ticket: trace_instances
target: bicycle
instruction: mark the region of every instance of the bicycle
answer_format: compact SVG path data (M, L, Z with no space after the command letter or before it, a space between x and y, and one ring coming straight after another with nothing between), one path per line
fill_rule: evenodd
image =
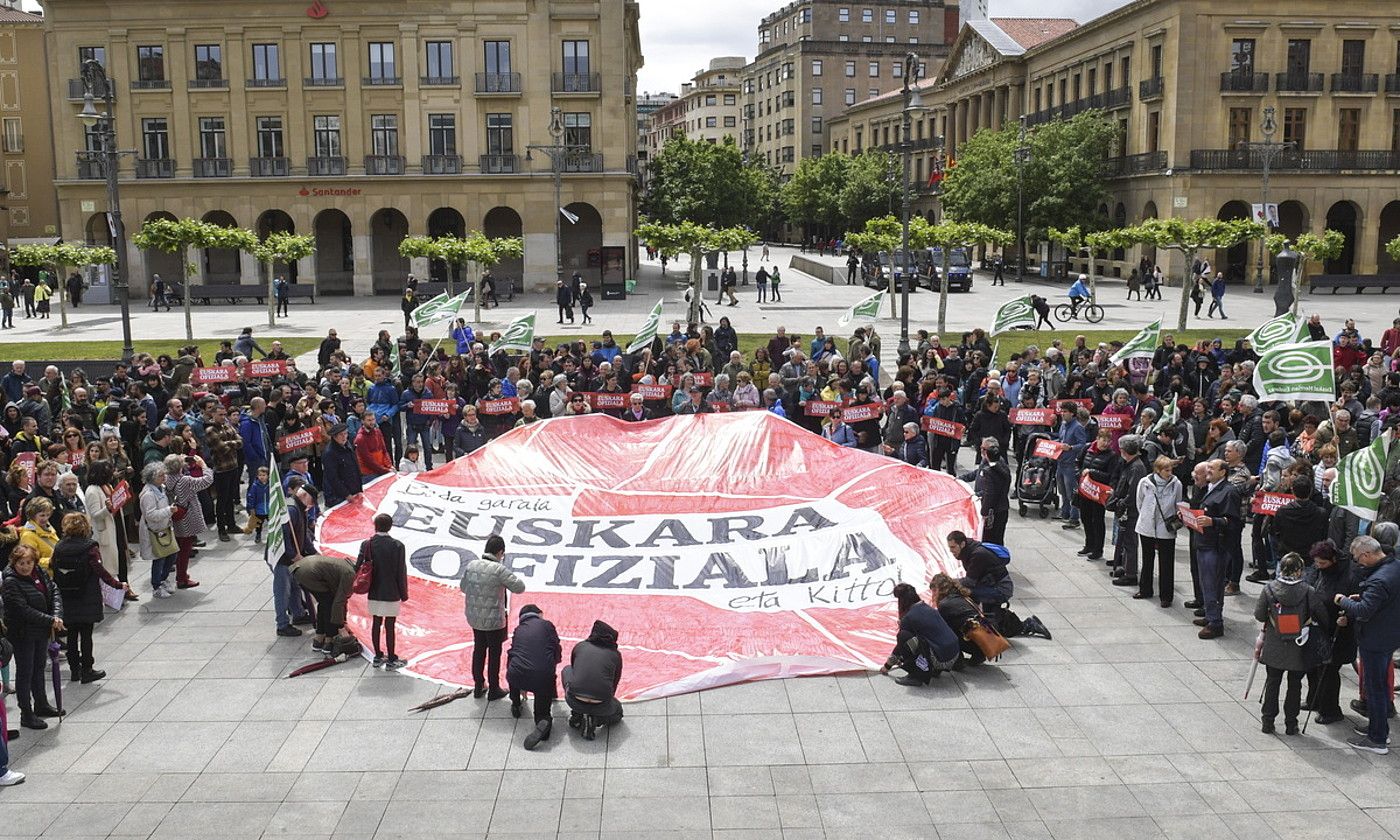
M1104 318L1104 310L1102 306L1092 302L1084 302L1079 305L1077 311L1069 303L1063 303L1056 306L1054 313L1057 320L1066 323L1082 317L1089 323L1099 323Z

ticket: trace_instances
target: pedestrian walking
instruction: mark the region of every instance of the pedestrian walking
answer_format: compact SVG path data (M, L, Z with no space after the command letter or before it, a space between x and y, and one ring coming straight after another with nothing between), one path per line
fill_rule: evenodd
M1226 292L1226 285L1223 273L1217 272L1209 288L1212 299L1208 312L1208 317L1213 318L1213 313L1218 311L1222 319L1229 319L1223 308L1223 298Z
M572 288L561 279L556 280L556 303L558 307L558 324L563 324L566 316L570 324L574 323L574 315L573 311L574 297Z
M490 308L498 308L500 304L496 288L496 281L489 269L484 272L481 282L482 286L482 305Z
M770 257L769 247L766 242L763 246L760 258L761 262L765 262L769 261Z
M1005 286L1004 267L1004 261L1001 256L997 256L994 260L993 264L994 270L994 275L992 285L996 286L998 285Z
M848 253L847 262L847 285L856 285L859 272L860 262L859 254L853 250Z
M159 274L153 274L151 282L151 307L153 311L159 311L160 307L164 306L166 311L170 311L170 306L167 294L167 288L165 283Z
M26 277L20 287L20 292L24 302L26 319L33 318L36 314L34 298L35 286L33 282L30 278Z
M1032 306L1037 315L1037 320L1033 329L1039 330L1042 323L1048 329L1053 330L1054 327L1050 320L1050 307L1046 299L1037 295L1032 295L1031 300Z
M769 279L772 300L778 302L782 301L780 290L780 284L781 280L778 267L775 265Z
M1198 318L1200 315L1200 310L1204 302L1206 282L1202 276L1195 276L1190 280L1192 287L1190 294L1190 298L1194 305L1194 316Z
M273 289L276 302L276 310L278 316L284 316L288 315L289 299L288 290L288 284L285 278L279 276L274 279Z
M418 305L418 301L415 289L411 287L406 287L401 302L401 308L404 319L404 327L406 331L411 324L411 314Z
M500 686L500 661L504 642L507 636L508 592L519 594L525 591L525 584L516 573L502 564L506 544L500 535L493 535L487 539L482 555L466 565L458 586L465 596L465 615L473 633L472 670L475 698L485 697L490 701L508 696Z
M586 283L579 283L578 300L582 316L582 323L585 325L593 323L589 314L589 311L595 303Z
M1138 269L1133 268L1127 281L1127 294L1125 299L1130 300L1136 295L1138 300L1142 301L1141 288L1141 278Z
M769 275L765 267L760 266L755 275L755 283L757 290L757 303L763 303L767 301L767 296Z
M1162 300L1161 288L1164 283L1164 275L1160 265L1153 267L1151 274L1151 283L1149 290L1148 299Z
M81 304L82 296L85 286L80 274L75 271L70 273L66 281L66 289L68 293L71 304L76 308Z
M15 304L15 295L7 283L0 290L0 329L14 329L13 316Z
M45 276L41 274L39 281L35 288L34 293L35 309L40 319L49 319L51 308L50 300L52 296L53 292Z

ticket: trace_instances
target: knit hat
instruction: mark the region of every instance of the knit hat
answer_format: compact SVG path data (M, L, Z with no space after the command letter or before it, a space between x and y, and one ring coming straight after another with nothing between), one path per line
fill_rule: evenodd
M334 438L337 435L343 432L348 432L348 425L344 423L336 423L330 428L329 433L330 437Z

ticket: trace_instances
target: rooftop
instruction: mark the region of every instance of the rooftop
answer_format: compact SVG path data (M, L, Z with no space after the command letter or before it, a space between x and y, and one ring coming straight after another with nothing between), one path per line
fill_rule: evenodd
M1077 28L1079 24L1071 18L991 18L990 22L1022 49L1009 54L1018 54L1065 34ZM991 27L974 26L982 21L968 21L969 25L973 27L986 38ZM993 45L1000 48L1004 45L992 41Z

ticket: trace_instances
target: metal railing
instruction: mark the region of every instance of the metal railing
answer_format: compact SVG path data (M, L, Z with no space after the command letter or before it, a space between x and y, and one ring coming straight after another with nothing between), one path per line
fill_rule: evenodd
M284 177L290 175L290 162L288 157L252 157L249 162L250 174L254 177Z
M519 94L522 90L520 73L476 73L475 87L477 94Z
M1253 73L1237 71L1226 71L1221 73L1220 82L1220 91L1225 92L1267 92L1269 88L1269 75L1265 73Z
M1160 76L1143 80L1139 84L1139 96L1140 100L1145 100L1154 99L1162 96L1164 91L1164 78Z
M1321 92L1323 88L1323 73L1285 72L1275 74L1275 90L1279 92L1299 92L1310 93Z
M597 93L601 90L599 74L557 73L552 73L552 93Z
M366 76L362 78L362 84L367 87L380 86L402 86L402 78L399 76Z
M1166 151L1159 151L1109 158L1104 161L1103 170L1104 177L1124 177L1143 174L1154 174L1165 170L1168 166L1168 157Z
M153 79L149 80L133 79L130 84L132 90L136 91L143 90L168 90L172 87L169 79Z
M462 157L458 155L430 155L422 155L422 170L424 174L433 175L439 175L460 174L462 170Z
M1379 89L1379 74L1371 73L1332 73L1330 83L1331 92L1338 93L1376 93Z
M1400 170L1400 153L1392 150L1286 150L1275 154L1269 165L1272 172L1285 172L1388 171ZM1191 169L1214 171L1227 170L1263 170L1266 152L1259 150L1242 150L1192 150L1191 155Z
M67 96L68 100L81 101L85 98L85 87L82 78L67 79ZM94 99L99 100L103 99L106 91L107 83L103 81L98 83L94 90ZM113 94L115 99L116 90L114 85Z
M431 87L439 87L460 86L460 77L456 76L425 76L420 76L420 86Z
M192 161L194 177L201 178L232 177L232 160L228 158L197 158Z
M564 158L561 171L571 173L602 172L604 167L603 162L603 155L599 153L571 153Z
M367 175L402 175L405 170L405 160L403 156L393 155L367 155L365 159L365 169Z
M347 170L346 160L345 156L313 156L307 158L307 174L311 176L338 176L345 175Z
M1125 86L1106 92L1104 107L1111 109L1129 106L1132 101L1132 91L1130 86Z
M227 89L229 84L227 79L203 79L197 78L189 80L188 85L189 89Z
M138 158L135 162L135 170L137 179L158 179L174 177L175 163L174 159L142 159Z
M481 172L485 174L511 174L519 171L519 156L514 154L484 154L479 156L479 167Z
M304 87L340 87L344 85L344 77L306 77L304 80Z
M77 178L84 180L105 180L106 174L105 156L100 152L80 152L76 152L77 172Z
M1400 93L1400 73L1386 74L1385 83L1385 89L1387 93Z
M250 78L246 80L246 87L251 88L277 88L286 87L288 81L284 78Z

